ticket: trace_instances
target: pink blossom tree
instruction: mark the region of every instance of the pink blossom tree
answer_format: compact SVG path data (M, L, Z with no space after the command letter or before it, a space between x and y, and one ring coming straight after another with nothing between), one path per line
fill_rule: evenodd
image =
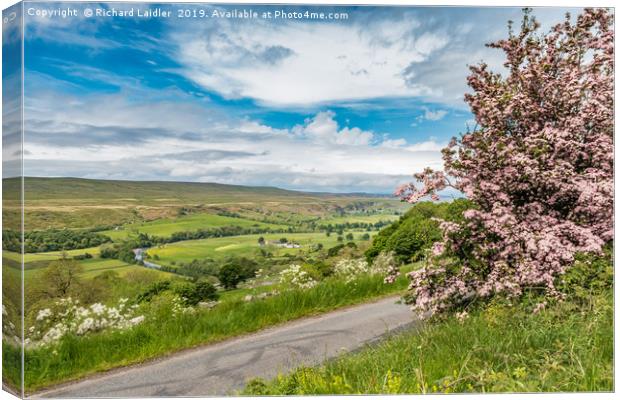
M605 9L587 9L572 22L569 16L545 35L538 35L539 24L526 10L519 34L509 29L509 38L487 45L505 51L507 76L489 71L487 64L472 66L468 82L473 92L464 96L477 120L477 127L451 142L443 151L444 171L425 170L414 176L421 185L408 184L398 188L396 194L406 201L415 202L425 197L437 198L437 192L451 186L465 194L474 204L474 208L465 211L461 222L442 222L443 242L436 243L425 267L409 274L411 298L415 309L421 312L435 312L457 308L473 298L486 298L498 295L514 297L531 288L541 289L550 296L558 296L554 283L572 264L577 252L600 252L605 244L613 239L613 83L614 37L612 15Z

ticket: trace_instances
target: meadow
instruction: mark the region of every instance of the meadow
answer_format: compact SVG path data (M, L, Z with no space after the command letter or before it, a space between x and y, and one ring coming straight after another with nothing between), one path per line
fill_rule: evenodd
M79 276L88 279L94 278L103 273L112 271L122 277L130 272L141 271L149 271L161 278L171 277L172 273L154 270L148 270L144 267L136 264L132 264L114 259L102 259L98 257L85 260L80 260L79 264L83 269ZM49 263L58 259L58 257L41 260L30 261L25 264L24 273L25 284L28 286L36 281ZM15 280L19 280L19 264L15 264L13 258L15 257L11 254L10 258L3 258L3 269ZM7 257L5 253L2 257Z
M373 224L386 221L391 222L396 221L399 217L398 215L385 213L385 214L380 213L376 214L367 215L361 214L354 214L345 216L333 217L324 218L320 220L320 225L329 225L327 224L337 225L351 223L366 223Z
M99 255L100 249L99 247L91 247L93 248L78 249L62 251L57 251L37 253L27 253L23 255L23 260L25 264L27 264L39 261L53 261L61 258L64 254L68 257L72 257L82 255L87 253L95 256ZM19 253L3 250L2 257L11 260L21 262L21 256Z
M271 253L273 257L280 257L312 251L313 246L321 244L325 248L336 246L339 242L336 233L328 236L324 233L280 233L278 234L264 234L248 235L177 242L163 245L149 249L148 253L151 258L156 257L157 262L164 264L169 264L173 262L190 262L195 259L208 258L224 258L230 255L251 257L260 255L261 250ZM277 242L282 238L286 238L288 242L298 243L301 248L290 248L280 247L269 242ZM258 243L259 237L263 237L268 244L261 247ZM360 235L358 233L355 239L359 240Z
M14 326L3 325L6 337L15 338L21 325L19 314L22 258L26 292L25 313L26 329L29 333L39 312L68 296L86 305L97 303L113 308L122 297L139 306L147 322L125 332L108 330L81 336L68 335L51 346L59 356L44 362L44 355L50 355L50 347L28 349L26 386L30 389L122 365L127 365L191 346L207 343L304 316L322 312L400 291L407 283L402 278L397 285L383 285L380 275L364 280L352 290L341 279L333 277L333 264L343 258L362 257L378 227L348 228L347 223L372 224L394 220L404 207L393 199L360 195L336 195L296 192L272 188L257 188L227 185L162 182L99 181L67 178L27 178L26 230L33 233L29 249L70 246L63 251L28 252L22 256L14 251L3 250L3 287L8 320L15 320ZM198 282L218 283L222 266L232 263L247 270L243 278L230 288L217 287L218 306L213 310L195 309L192 317L161 315L162 307L170 311L177 292L185 287L196 288ZM281 286L278 273L295 263L301 263L320 284L310 290ZM137 248L145 249L147 262L169 267L164 271L144 267L133 252ZM174 242L185 233L205 231L224 236ZM12 342L4 340L5 379L11 370ZM19 205L7 199L3 212L9 223ZM112 240L97 247L84 246L92 237L107 237ZM19 248L19 235L12 235L5 247ZM262 294L267 298L249 303L244 299ZM74 357L74 349L63 350L78 343L80 356ZM174 241L163 245L150 238L161 238ZM148 293L161 285L165 293L154 292L154 299ZM342 225L327 233L323 225ZM5 179L4 185L9 188L18 181ZM263 230L267 233L241 234L249 230Z
M282 230L288 228L286 225L265 223L243 218L232 217L205 213L201 213L175 218L165 218L147 222L127 224L117 229L98 232L107 236L114 240L120 240L125 239L133 234L142 233L155 236L168 237L174 233L188 231L196 231L200 229L204 229L233 226L237 226L245 228L256 228L278 230Z
M442 149L442 166L425 155L413 161L413 182L401 182L403 162L389 174L375 156L410 153L413 136L406 135L385 151L389 133L366 140L369 165L332 169L324 183L335 185L360 175L355 187L371 177L384 176L399 199L365 193L333 194L211 183L103 180L23 177L3 180L3 220L3 250L29 251L24 257L9 252L3 256L3 382L8 388L22 386L28 394L44 387L218 341L303 317L389 295L398 295L426 320L417 330L401 332L320 365L306 366L270 381L251 380L242 394L261 395L614 391L614 267L613 263L614 179L614 13L606 8L586 8L577 16L568 14L546 33L539 30L542 25L526 7L518 34L510 21L508 37L485 46L505 53L504 71L493 71L493 62L468 63L467 92L463 99L476 123L470 128L459 113L436 108L445 101L413 108L424 109L415 121L441 125L459 120L463 131ZM289 131L320 151L312 137L328 137L318 114ZM294 159L275 157L285 163L271 173L281 179L300 170ZM341 128L333 118L339 139L360 128ZM245 179L254 177L232 167L226 174L243 174ZM458 192L467 198L441 199ZM326 140L331 146L346 142Z

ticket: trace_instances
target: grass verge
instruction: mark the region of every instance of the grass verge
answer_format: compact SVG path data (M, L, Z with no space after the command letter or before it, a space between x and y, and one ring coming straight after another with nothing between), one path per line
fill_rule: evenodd
M537 314L531 313L531 306L496 304L472 314L462 322L453 317L440 321L431 322L416 332L410 332L386 340L382 343L342 357L317 367L299 369L289 375L281 376L269 382L253 379L242 393L256 395L355 394L485 392L544 392L613 391L613 289L608 289L582 302L567 301L553 305Z
M201 310L194 314L173 316L165 313L125 332L113 331L81 337L67 336L60 343L52 348L28 349L25 354L25 388L28 393L65 381L83 377L90 374L136 363L162 356L179 350L210 343L259 330L263 328L306 316L319 314L345 306L362 303L371 299L402 292L409 282L403 275L392 285L385 285L381 276L359 278L355 284L347 284L341 281L328 279L311 289L283 291L280 295L258 301L246 302L239 300L225 302L211 311ZM5 364L5 377L9 383L18 382L19 371ZM3 343L6 361L20 349Z

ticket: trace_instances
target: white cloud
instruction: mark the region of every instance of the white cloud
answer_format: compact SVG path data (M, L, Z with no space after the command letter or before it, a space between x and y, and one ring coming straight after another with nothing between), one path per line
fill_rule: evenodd
M397 148L405 146L407 143L406 139L401 138L399 139L385 139L381 144L382 147L389 148Z
M449 113L445 110L439 110L433 111L427 108L426 107L424 115L424 119L433 121L437 121L442 119Z
M441 157L433 143L409 144L403 139L394 139L355 127L340 127L333 111L319 112L303 124L289 129L277 129L248 118L237 119L210 106L186 102L154 101L148 103L132 103L122 94L117 95L77 97L55 93L42 94L26 104L27 155L25 162L26 174L36 176L74 176L104 179L132 179L202 181L247 185L270 185L300 190L349 192L364 191L391 192L397 184L410 179L410 174L427 166L441 168Z
M417 116L414 121L409 125L412 127L416 127L420 123L425 120L432 121L438 121L444 118L448 114L447 110L438 109L436 110L432 110L427 107L421 107L424 112L423 114Z
M345 127L340 130L336 120L334 119L335 113L331 111L320 112L313 118L308 121L304 126L298 125L293 128L293 132L299 136L308 138L316 142L327 144L358 145L367 145L371 144L374 138L374 134L368 131L364 131L356 127L352 128Z
M408 151L415 152L429 151L432 152L439 152L446 147L446 144L439 143L433 140L429 140L422 142L413 144L408 146L404 146Z
M440 152L447 145L444 143L440 143L432 139L426 141L410 144L404 139L385 139L380 146L385 148L400 149L406 150L412 152Z
M330 23L305 22L281 23L270 21L256 21L251 24L243 24L236 21L217 21L215 25L188 25L172 34L173 48L179 49L175 57L182 64L181 73L198 84L229 98L251 98L267 104L287 107L388 97L421 97L427 101L465 108L462 95L469 91L466 78L470 73L468 66L484 60L493 71L503 72L504 54L499 50L485 47L486 43L507 37L507 20L520 21L523 12L517 7L500 9L417 9L371 15L360 9L353 12L357 19ZM536 9L535 13L543 22L544 29L548 29L551 21L562 21L563 9ZM428 119L443 117L440 112Z
M177 58L184 66L181 73L205 88L215 91L228 98L249 97L264 103L289 106L372 98L428 95L434 93L434 88L424 85L408 85L402 73L413 62L422 62L448 43L447 35L430 32L417 33L412 30L417 26L413 17L396 22L386 21L373 25L304 23L298 22L282 25L268 23L239 24L226 21L198 33L194 30L172 34L179 50ZM383 31L380 26L390 26Z

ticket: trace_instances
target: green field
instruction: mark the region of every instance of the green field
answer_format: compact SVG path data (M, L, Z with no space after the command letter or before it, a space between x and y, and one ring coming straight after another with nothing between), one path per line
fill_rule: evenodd
M245 256L251 256L257 254L261 248L258 244L258 239L261 235L267 242L276 241L284 237L290 241L299 243L302 247L295 249L290 249L269 245L264 246L264 250L270 252L276 257L310 250L311 246L320 243L326 248L332 247L338 244L337 235L333 234L329 237L322 233L298 233L288 234L245 235L239 236L186 241L163 245L158 247L149 249L148 252L151 257L157 255L162 263L179 262L190 262L195 259L212 258L221 258L232 255ZM359 240L359 233L355 239Z
M95 257L91 259L81 260L78 262L83 266L84 270L82 274L83 277L91 278L103 272L112 270L122 275L130 271L139 270L144 270L145 268L141 266L133 264L128 264L122 261L114 259L102 259L98 257L99 252L99 248L90 248L88 249L72 250L66 252L69 257L84 254L86 251ZM61 258L63 252L49 252L47 253L34 253L25 255L25 280L44 269L50 262ZM7 251L3 251L2 255L4 267L19 272L20 262L19 254ZM166 277L169 273L158 271L153 271Z
M128 264L122 261L114 259L104 259L94 258L96 259L85 260L80 262L84 269L84 272L80 275L86 278L91 278L106 271L113 271L122 276L130 271L143 270L146 268L135 264ZM162 271L151 270L162 277L173 275Z
M399 219L399 215L391 214L380 214L362 215L353 214L339 217L334 217L322 219L317 223L320 225L325 225L330 224L334 225L350 223L374 223L386 221L394 221Z
M27 264L32 262L41 261L52 261L62 257L63 251L54 251L53 252L35 253L28 253L24 255L24 262ZM94 256L99 255L100 251L99 247L94 247L90 248L80 249L64 251L65 254L69 257L71 257L88 253ZM3 258L7 258L14 261L19 262L21 261L20 254L14 252L3 250L2 254Z
M53 251L55 252L35 253L28 253L24 255L24 268L26 277L31 276L30 272L44 268L46 268L50 262L60 259L62 256L63 252L59 251ZM21 267L21 254L5 250L4 250L2 252L3 265L5 266L18 271ZM80 249L65 251L66 256L69 258L87 253L91 254L96 259L100 252L99 247L94 247L92 248Z
M177 232L190 231L228 226L235 226L245 228L267 228L276 230L288 228L284 225L269 224L247 219L202 213L172 219L171 218L156 220L151 222L139 223L125 225L122 229L99 232L109 237L114 240L124 239L131 234L144 233L151 235L163 237L167 237Z

